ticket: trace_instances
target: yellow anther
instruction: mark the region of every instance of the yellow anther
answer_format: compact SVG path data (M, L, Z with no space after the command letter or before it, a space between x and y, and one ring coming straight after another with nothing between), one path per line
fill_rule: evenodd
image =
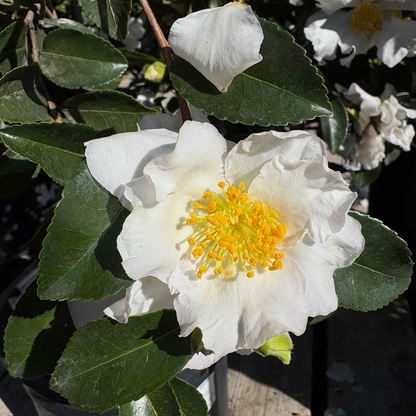
M225 192L225 182L221 181L217 184L223 190L222 195L213 193L208 191L203 193L202 199L209 199L208 205L202 205L200 200L194 202L193 206L199 213L192 210L186 220L186 224L194 224L194 234L188 238L188 243L193 246L192 255L196 259L206 253L197 272L199 278L211 266L214 274L218 276L224 273L228 277L243 270L248 277L253 277L257 266L274 270L283 268L282 258L284 253L275 250L276 246L286 233L287 227L277 221L278 213L263 203L251 200L247 193L242 193L246 186L242 181L238 188L230 185ZM200 212L209 211L207 216Z
M374 32L382 30L383 26L383 12L382 8L379 4L375 3L361 3L356 7L355 7L348 21L349 24L353 31L357 33L361 33L368 37Z
M207 210L210 212L214 212L216 208L216 202L212 200L211 201L207 206Z

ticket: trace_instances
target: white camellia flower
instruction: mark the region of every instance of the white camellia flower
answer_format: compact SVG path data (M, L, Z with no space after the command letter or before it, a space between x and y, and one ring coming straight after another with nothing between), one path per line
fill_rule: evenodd
M92 175L101 185L119 198L131 211L118 238L118 248L127 274L137 282L127 291L127 296L106 310L107 314L125 323L129 316L161 308L175 308L182 336L187 336L196 328L200 328L205 348L215 353L209 355L197 354L188 364L189 368L205 368L232 351L257 348L273 337L289 331L299 336L305 331L309 316L326 315L339 306L332 276L337 268L349 266L361 252L364 244L360 224L346 213L357 195L350 191L339 173L328 168L324 143L316 136L300 131L282 133L273 131L251 135L228 151L229 144L211 124L192 121L185 123L177 133L162 129L143 130L135 133L124 133L86 143L86 159Z
M372 46L377 46L377 56L387 67L393 67L407 56L414 56L416 52L416 22L403 18L402 10L416 11L416 0L317 0L322 10L312 15L308 20L304 29L305 35L313 44L315 52L315 57L319 62L323 59L331 60L336 58L337 45L343 54L350 54L340 60L342 65L349 66L356 54L365 54ZM352 9L348 10L341 10L347 7Z
M235 76L262 60L262 56L259 53L261 44L264 38L262 29L250 6L243 3L232 2L220 7L198 11L176 21L171 28L168 41L174 53L191 64L222 92L225 92Z
M415 135L415 130L413 125L407 123L408 118L416 118L416 110L410 109L405 107L400 104L395 96L395 92L394 87L390 84L386 84L385 88L380 97L376 97L369 94L355 83L353 83L348 90L344 92L344 96L353 104L360 107L357 115L357 119L353 124L354 131L344 144L344 149L341 154L346 158L345 167L352 170L356 170L365 169L370 170L376 168L385 157L385 141L389 142L399 147L405 151L410 151L412 141Z

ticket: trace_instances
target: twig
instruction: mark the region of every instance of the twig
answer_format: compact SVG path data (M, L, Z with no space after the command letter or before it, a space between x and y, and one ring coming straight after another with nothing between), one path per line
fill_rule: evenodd
M49 18L54 19L58 19L58 17L52 1L53 0L46 0L46 13L48 14Z
M24 20L24 22L28 29L28 34L30 41L30 49L29 46L29 42L26 41L26 50L28 61L30 61L30 55L32 58L32 62L39 63L39 50L37 45L36 32L36 28L34 22L35 17L35 13L33 10L29 10ZM49 113L54 119L55 121L60 122L62 121L60 116L57 110L56 105L52 100L48 92L41 76L39 78L39 87L47 102Z
M142 7L149 21L151 27L154 33L160 49L162 55L168 70L170 68L172 61L171 54L171 50L165 37L147 0L139 0ZM184 100L176 89L175 90L176 94L183 121L191 120L191 116L186 100Z

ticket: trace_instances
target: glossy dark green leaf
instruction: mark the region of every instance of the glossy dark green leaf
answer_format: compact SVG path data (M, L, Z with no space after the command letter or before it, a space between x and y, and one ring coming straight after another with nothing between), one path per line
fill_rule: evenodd
M157 61L158 59L150 55L139 52L133 52L125 50L122 51L123 54L129 62L136 62L144 64L147 63L152 63Z
M394 162L399 157L401 153L401 149L387 142L386 149L386 156L383 162L385 166L387 166Z
M68 341L75 329L66 303L61 302L41 301L36 294L36 282L33 282L18 303L9 321L5 331L5 350L9 373L14 377L30 378L39 377L46 374L52 373L58 360Z
M406 290L410 283L413 264L410 257L411 253L404 241L398 237L396 233L384 225L378 220L352 211L350 215L362 224L362 233L366 242L364 250L351 266L336 270L334 276L335 284L340 306L356 310L365 311L375 310L383 307L396 298Z
M43 95L41 95L37 88L37 82L40 75L40 70L38 64L32 64L28 66L15 68L0 79L0 120L9 122L24 123L39 121L46 121L50 119L47 108L47 102Z
M94 23L110 36L115 39L123 39L127 36L128 22L131 10L131 0L103 0L99 1L79 0L79 3L85 12L94 22Z
M160 388L136 401L131 402L124 405L120 406L119 416L202 416L207 415L207 405L203 397L196 388L181 379L175 377Z
M16 21L5 28L0 34L0 73L4 74L14 68L26 64L25 45L26 26L23 21Z
M358 171L350 171L351 176L352 180L357 187L360 188L364 186L368 185L375 181L377 179L381 172L381 163L377 168L370 170L365 170L365 169Z
M74 176L63 192L63 197L55 211L55 215L48 229L48 234L44 241L40 257L38 288L38 295L43 299L100 300L130 286L133 282L126 275L121 265L121 260L116 245L116 240L128 211L119 204L118 200L99 187L91 176L86 165L83 161L78 174Z
M264 59L234 78L226 93L222 93L201 74L187 62L177 57L173 61L170 71L170 76L174 86L184 98L196 107L204 110L220 119L251 125L256 124L263 126L274 125L285 125L289 123L296 123L319 116L329 116L331 112L331 106L326 95L327 91L315 67L311 65L310 59L306 57L304 49L295 43L293 37L286 31L280 28L274 23L259 19L264 33L264 39L260 52Z
M0 137L3 141L5 145L15 152L40 165L50 177L60 184L64 184L68 183L71 177L77 172L84 155L84 142L92 139L96 137L96 132L90 127L84 125L56 123L36 123L13 126L0 130Z
M59 28L48 34L43 43L43 50L40 54L39 61L43 74L56 84L68 88L87 88L110 82L120 76L127 68L127 62L122 54L109 42L93 34L82 33L76 30Z
M121 324L106 318L91 322L80 328L75 333L57 366L51 381L51 387L64 396L74 405L91 411L104 410L136 400L162 386L181 370L191 356L190 339L178 337L180 330L174 310L161 310L138 316L131 316L127 324Z
M111 129L112 133L117 133L133 131L137 131L137 124L144 115L155 113L156 110L145 107L132 97L122 93L114 91L104 91L100 92L92 92L78 95L68 100L63 104L64 112L72 117L75 121L93 126L97 130L102 130Z
M33 179L33 176L36 169L37 165L10 150L8 150L2 154L0 158L0 197L11 197L17 195L28 187L29 187Z
M73 29L88 34L92 34L93 32L89 27L85 26L81 23L77 22L77 21L65 18L53 19L46 18L42 20L42 26L45 28L59 27L60 28Z
M342 101L338 98L334 98L331 102L333 112L331 116L321 118L321 126L323 138L327 143L332 154L334 154L338 151L339 147L343 142L347 134L348 130L348 114L346 109Z

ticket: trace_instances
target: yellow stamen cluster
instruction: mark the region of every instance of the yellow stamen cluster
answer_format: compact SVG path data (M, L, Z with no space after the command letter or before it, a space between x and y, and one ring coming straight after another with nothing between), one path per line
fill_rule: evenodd
M349 19L349 24L353 31L357 33L363 33L366 37L370 36L374 32L382 30L383 26L383 12L381 7L379 4L371 3L361 3L354 9Z
M269 209L266 204L251 200L247 193L242 192L245 188L243 181L238 188L231 186L225 190L225 183L221 181L217 184L222 190L222 196L212 192L204 192L202 199L194 202L193 207L201 212L191 211L186 221L186 225L193 225L197 229L187 241L192 248L192 255L196 259L204 255L197 274L200 279L203 273L207 271L209 267L214 267L214 273L219 276L225 271L225 276L233 276L236 262L242 267L248 277L253 277L255 268L259 265L271 271L281 269L283 265L282 260L284 253L275 250L277 243L282 240L287 230L287 226L277 221L278 215L276 211Z

